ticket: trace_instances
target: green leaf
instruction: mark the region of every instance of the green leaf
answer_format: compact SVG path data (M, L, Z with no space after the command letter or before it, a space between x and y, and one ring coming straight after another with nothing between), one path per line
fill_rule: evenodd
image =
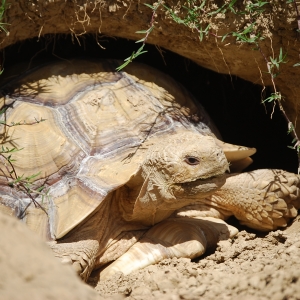
M265 4L269 4L269 2L259 2L257 5L260 7L264 6ZM292 1L293 1L294 0L292 0Z
M280 48L279 58L281 61L282 57L282 48Z
M44 186L42 186L36 189L38 190L36 191L40 192L46 187Z
M202 43L203 40L203 31L200 31L199 34L199 38Z
M222 10L225 5L224 5L217 10L207 14L209 16L211 16L217 14Z
M149 51L146 51L148 50L142 51L145 45L144 43L137 51L138 52L133 52L132 55L124 60L126 62L124 63L120 66L115 69L119 72L124 68L131 62L140 55L145 53Z
M271 102L275 100L273 97L270 97L266 98L266 99L262 101L262 103L269 102Z
M145 45L144 43L137 51L135 55L134 54L134 58L135 58L141 54L146 52L148 51L143 51L142 53L142 51Z
M202 9L203 9L204 6L206 1L202 1L202 2L199 8Z
M35 178L39 176L41 173L42 172L39 172L30 176L26 177L26 180L30 181Z
M135 33L143 34L147 33L149 29L145 30L136 31Z
M229 6L229 8L233 6L236 2L238 0L232 0L229 4L228 8Z
M137 41L134 42L137 43L144 42L146 38L147 37L145 37Z
M230 33L225 34L222 38L221 41L222 43Z
M154 6L153 6L149 4L145 3L143 4L153 10L155 9Z
M124 63L120 66L116 68L116 72L117 70L119 72L120 71L127 66L130 62L131 61L128 61Z

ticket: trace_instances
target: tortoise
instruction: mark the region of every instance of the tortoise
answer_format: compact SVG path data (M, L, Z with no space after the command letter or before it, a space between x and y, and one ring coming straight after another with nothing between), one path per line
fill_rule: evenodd
M21 74L7 83L2 88L1 106L6 110L2 117L2 150L14 147L23 150L13 153L13 172L4 157L11 154L1 153L0 210L18 217L36 233L47 241L57 257L63 262L72 264L77 273L86 281L93 269L101 269L100 280L106 280L118 272L128 273L166 258L179 257L196 258L220 241L234 236L239 230L223 221L233 215L243 224L255 229L267 231L287 226L288 221L296 216L299 205L300 176L285 171L266 169L240 173L252 161L250 157L256 149L226 143L222 141L216 128L204 109L187 90L170 77L146 65L132 63L122 72L114 71L120 62L113 60L72 60L48 63ZM33 194L20 189L16 182L10 180L12 172L22 178L33 176ZM41 186L47 193L41 193Z

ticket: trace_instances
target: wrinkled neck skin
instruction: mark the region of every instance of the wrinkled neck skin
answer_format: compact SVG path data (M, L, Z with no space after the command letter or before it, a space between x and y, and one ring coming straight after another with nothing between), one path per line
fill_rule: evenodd
M186 166L184 160L179 155L173 154L177 151L160 151L152 151L137 174L124 186L118 190L119 208L122 216L125 221L138 223L145 226L151 226L167 218L176 210L203 198L208 197L221 187L225 182L225 178L224 174L228 167L227 161L222 151L217 147L211 147L213 152L208 154L206 149L201 158L201 166Z

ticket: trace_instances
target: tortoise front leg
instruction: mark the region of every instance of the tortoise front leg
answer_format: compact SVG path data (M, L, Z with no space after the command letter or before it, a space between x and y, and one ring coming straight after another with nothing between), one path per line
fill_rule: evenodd
M205 200L205 204L222 209L229 214L233 214L242 224L252 228L264 231L273 230L279 227L285 227L290 219L297 215L297 210L300 206L300 195L299 191L300 185L300 176L295 174L280 170L262 169L246 173L236 174L230 174L226 180L225 185L211 197Z
M218 219L210 218L197 219L183 218L171 218L157 224L147 231L141 240L132 246L128 251L107 267L100 273L100 280L106 280L116 273L120 271L126 275L134 271L156 263L166 258L170 258L177 257L194 258L203 254L207 248L217 244L218 240L223 240L235 235L238 231L233 227Z
M99 242L95 240L84 240L77 242L69 243L65 243L49 242L48 244L53 251L55 256L60 259L62 263L70 264L80 277L85 281L87 280L90 274L94 267L96 256L99 250Z

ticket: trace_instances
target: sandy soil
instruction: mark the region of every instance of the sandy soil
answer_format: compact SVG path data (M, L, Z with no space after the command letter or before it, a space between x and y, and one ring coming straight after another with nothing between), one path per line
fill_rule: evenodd
M298 218L288 230L271 232L267 234L259 234L259 235L242 230L234 239L220 242L214 253L192 263L189 259L175 259L163 261L157 265L153 265L129 275L116 274L112 279L101 283L97 283L97 274L93 274L89 282L103 296L116 295L122 299L162 299L166 300L193 299L236 299L265 300L300 299L300 223Z
M79 300L91 300L102 299L99 295L89 287L82 283L80 279L76 276L71 266L62 264L54 257L52 252L46 244L36 236L23 224L19 220L0 213L0 300L45 300L49 299Z
M192 263L189 259L170 259L125 276L121 273L117 274L110 280L103 282L98 282L98 273L94 272L88 282L96 291L79 280L70 266L63 265L53 257L50 249L20 222L10 217L0 214L1 233L0 238L0 299L10 300L25 299L108 299L112 300L127 299L151 299L175 300L184 299L219 299L282 300L286 299L293 300L300 299L300 218L296 219L292 226L285 231L277 231L266 234L256 234L243 230L233 239L220 242L214 252Z

